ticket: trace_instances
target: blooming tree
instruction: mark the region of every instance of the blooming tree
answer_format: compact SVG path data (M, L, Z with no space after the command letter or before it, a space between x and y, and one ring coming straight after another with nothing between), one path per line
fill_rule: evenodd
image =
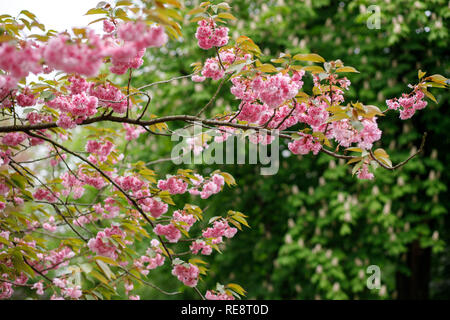
M240 285L231 283L202 291L196 287L208 270L200 257L222 249L225 238L233 238L243 225L248 227L245 214L231 210L204 221L204 209L192 204L178 202L177 196L188 193L206 199L236 184L232 176L218 170L205 177L185 168L169 174L152 171L151 163L127 161L122 141L136 140L141 134L170 135L172 122L186 123L186 129L197 123L218 133L223 141L234 135L247 135L253 144L270 144L278 137L287 140L289 149L294 154L322 153L348 161L358 179L373 179L376 167L393 170L404 165L421 151L425 142L425 135L417 152L398 164L392 164L386 151L380 148L373 150L373 144L383 136L377 122L389 110L399 111L401 119L405 120L427 106L426 98L436 101L428 87L446 88L448 79L438 74L428 76L419 69L417 85L409 85L410 92L386 101L387 109L346 100L344 96L351 83L343 74L358 71L339 60L327 61L317 54L282 54L269 62L250 38L243 35L231 41L225 21L234 19L227 3L212 4L207 1L188 11L177 0L101 2L86 13L100 17L92 23L103 23L103 34L97 34L89 28L75 28L59 34L45 28L30 11L23 10L18 17L0 15L0 105L2 112L0 131L0 298L9 299L18 287L30 287L39 295L47 295L54 299L106 299L119 295L118 286L123 287L125 299L140 299L133 291L136 282L168 294L161 284L151 276L151 270L166 265L170 266L172 275L204 299L232 299L246 294ZM185 14L198 26L195 37L201 49L211 51L211 57L204 62L194 62L192 74L136 87L132 86L133 70L141 68L145 53L182 37L181 23ZM181 78L191 78L194 82L219 81L216 92L207 104L196 108L193 113L162 116L152 114L149 88ZM231 82L231 92L237 99L235 110L209 118L202 116L219 95L225 82ZM175 252L170 245L185 242L188 252ZM83 140L83 147L77 149L71 141Z

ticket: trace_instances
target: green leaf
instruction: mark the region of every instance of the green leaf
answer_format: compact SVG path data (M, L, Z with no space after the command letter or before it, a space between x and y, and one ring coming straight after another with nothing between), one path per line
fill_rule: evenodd
M321 67L319 66L307 66L302 68L303 70L308 71L312 73L322 73L326 71Z
M120 265L114 260L108 257L102 256L96 256L94 257L93 258L93 259L98 261L99 260L100 260L111 265L118 266Z
M23 14L29 18L33 20L37 19L36 18L36 15L27 10L23 10L19 13L22 14Z
M344 67L343 67L336 69L337 74L338 73L342 73L347 72L358 73L360 72L355 69L355 68L348 66Z
M226 185L232 186L237 185L235 180L233 176L228 173L224 172L220 172L219 174L223 176L225 181L228 184Z
M102 271L107 277L107 278L111 280L111 279L115 279L115 276L113 272L112 272L107 264L100 260L95 260L96 263Z
M84 14L86 15L103 14L105 14L109 12L103 9L97 8L93 8L89 10Z
M230 217L234 220L235 220L249 228L250 228L250 227L247 222L246 219L241 216L235 215L234 215Z
M121 6L130 6L134 4L130 1L124 0L120 1L119 0L116 4L116 7Z
M90 272L90 275L97 279L101 282L108 286L109 286L108 281L105 277L98 272L94 270Z
M229 283L231 284L227 284L226 287L232 290L240 295L245 296L246 291L239 285L234 283Z
M427 90L425 89L423 90L422 90L425 95L429 98L436 103L437 103L437 102L436 98Z
M310 54L300 54L294 55L293 59L295 60L302 61L321 62L325 62L325 59L319 55L317 54L312 53Z
M423 78L423 77L426 73L427 72L423 72L423 71L419 69L418 72L418 76L419 80Z
M232 20L236 20L236 18L231 14L227 12L221 12L223 13L219 13L218 16L220 18Z

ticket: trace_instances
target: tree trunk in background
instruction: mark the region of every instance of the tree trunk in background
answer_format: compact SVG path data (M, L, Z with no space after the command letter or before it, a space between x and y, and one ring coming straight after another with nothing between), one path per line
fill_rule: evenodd
M398 299L429 299L430 268L431 266L431 248L420 248L420 240L416 240L410 244L407 255L407 265L411 273L410 276L402 273L397 273L396 281L397 285Z

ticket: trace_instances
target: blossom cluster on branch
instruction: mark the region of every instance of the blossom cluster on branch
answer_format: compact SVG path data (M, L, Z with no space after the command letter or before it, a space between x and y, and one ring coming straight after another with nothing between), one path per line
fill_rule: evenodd
M217 170L206 176L181 168L169 174L152 170L152 163L127 161L127 144L145 134L151 136L168 135L170 122L199 123L218 132L215 142L223 142L233 135L246 135L254 144L271 144L276 135L288 140L289 151L299 155L323 152L334 157L346 159L359 179L373 179L373 169L379 166L391 170L405 164L410 158L394 167L384 149L371 150L383 135L376 122L386 114L380 108L358 102L346 102L345 94L351 83L342 73L358 72L339 60L328 62L317 54L282 54L277 58L264 63L260 48L246 35L231 40L224 22L233 18L228 3L212 4L206 1L186 14L199 26L195 36L201 49L215 51L204 63L193 63L193 73L186 76L197 82L220 80L216 93L207 104L195 110L195 115L158 116L150 113L152 96L148 91L151 87L174 80L170 79L136 88L132 85L133 70L142 66L146 49L163 47L171 38L181 37L182 3L175 0L144 3L121 0L113 4L101 2L86 15L100 15L96 22L103 22L103 35L86 28L77 28L58 34L44 27L30 11L22 10L20 19L5 15L0 17L0 108L2 113L0 136L0 299L12 298L16 287L29 287L38 296L47 295L54 299L107 299L118 295L117 286L122 285L127 299L140 299L133 292L136 282L172 295L153 283L152 270L169 265L172 275L205 299L233 299L246 294L240 285L231 283L201 292L198 288L199 280L207 274L206 262L198 257L221 251L243 226L249 227L243 212L229 210L206 221L203 208L189 203L180 204L183 195L203 201L236 184L232 175ZM410 93L387 101L388 109L400 110L400 117L405 120L427 105L425 97L435 100L428 87L447 87L447 79L440 75L426 76L419 70L419 82ZM237 99L236 110L207 118L203 116L212 105L226 80L231 82L231 92ZM202 138L200 147L192 140L193 153L200 152L208 145ZM111 74L124 75L125 87L114 82ZM83 143L82 150L76 150L71 143L78 135ZM312 77L312 87L305 87L305 77ZM185 244L187 252L175 252L175 242L177 250ZM39 28L43 34L29 32ZM104 123L121 126L112 128ZM31 81L29 75L39 76Z

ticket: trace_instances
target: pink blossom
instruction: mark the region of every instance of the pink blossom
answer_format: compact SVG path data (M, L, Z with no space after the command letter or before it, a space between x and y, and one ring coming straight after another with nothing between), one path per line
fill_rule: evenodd
M115 30L115 26L113 22L109 20L103 20L103 29L105 33L111 33Z
M292 142L288 144L288 147L291 152L295 154L304 154L302 155L308 154L311 150L315 156L318 153L322 147L317 138L313 137L312 135L306 134L301 133L302 137L302 138L299 139Z
M38 188L34 194L33 192L33 197L37 200L45 200L52 203L57 201L58 199L56 198L60 195L59 194L58 192L51 192L47 189L42 188Z
M205 241L201 240L197 240L191 243L190 250L191 250L193 254L198 254L198 253L200 250L203 255L210 255L212 252L212 248L209 244L208 246Z
M4 183L0 183L0 195L6 196L9 192L10 191L10 187Z
M5 134L2 139L2 144L9 146L15 146L21 143L25 140L27 136L25 133L19 132L11 132L6 134Z
M213 80L217 80L223 77L225 73L225 72L220 65L218 60L215 58L208 58L205 62L201 74L205 77L212 78Z
M89 249L99 255L109 257L115 260L118 258L118 254L120 251L116 246L109 241L109 238L113 235L119 236L123 239L125 238L125 234L118 226L114 226L110 228L107 228L103 231L98 232L95 238L90 239L88 243Z
M76 127L76 123L71 117L66 114L61 114L59 118L56 123L58 126L64 129L72 129Z
M181 179L175 177L171 177L165 180L159 180L158 183L158 188L169 191L170 194L182 194L186 192L188 184Z
M169 206L165 203L156 199L152 198L148 190L139 190L135 195L138 200L138 204L140 205L144 212L150 212L153 217L158 218L163 214L167 212Z
M0 69L1 69L10 73L6 78L0 77L0 88L5 87L12 89L20 79L26 77L31 72L36 74L40 72L42 69L40 62L41 56L41 49L32 42L26 42L24 41L19 49L8 42L4 42L0 44Z
M162 236L163 234L167 239L168 241L172 243L176 243L181 238L181 234L180 230L176 228L173 224L163 225L158 223L154 229L154 232L158 235Z
M49 40L43 51L43 57L46 63L49 67L69 73L74 73L91 77L97 74L105 56L105 43L91 30L87 32L88 42L84 43L73 41L65 34L61 34Z
M378 128L378 126L376 122L375 118L371 120L367 119L362 120L362 123L364 127L358 134L359 138L359 144L357 145L363 149L371 149L374 142L379 140L381 137L382 132Z
M0 299L9 299L12 295L14 292L13 288L11 283L7 282L0 281ZM9 278L7 273L3 273L5 274L2 274L2 279L3 277L6 281Z
M183 222L179 225L187 231L189 231L192 226L196 221L196 218L191 214L186 214L184 211L178 210L173 213L173 220L177 222Z
M231 238L236 234L237 230L236 228L230 227L227 221L223 219L219 220L216 220L214 223L212 228L210 227L206 229L206 230L202 232L202 236L205 238L215 238L220 239L219 243L221 242L221 238L222 236L226 236L227 238Z
M113 112L121 113L125 113L127 109L127 100L125 95L119 89L107 82L106 84L99 85L95 86L91 86L89 90L89 94L98 98L99 102L99 106L105 106L109 107L115 111ZM109 102L113 100L115 102Z
M111 141L107 140L102 141L94 140L88 140L85 148L87 152L97 155L100 162L102 162L106 161L108 156L112 151L114 147L114 145Z
M89 84L84 78L80 77L73 76L69 78L70 85L69 88L71 92L73 95L78 94L80 94L88 90L89 88Z
M129 141L137 139L140 135L142 133L146 131L145 129L140 126L137 126L126 123L123 123L123 126L126 131L126 134L125 139Z
M73 287L69 287L63 290L64 295L73 299L78 299L82 294L81 287L78 285L77 285Z
M262 102L267 104L271 108L275 108L279 106L287 100L294 98L297 94L301 86L297 81L293 81L289 76L281 73L273 76L269 76L261 85L259 92L259 97Z
M189 263L190 264L182 263L184 264L179 264L174 266L172 270L172 274L177 277L179 281L183 282L186 286L192 287L196 286L198 281L199 271L198 267L194 265Z
M241 103L240 111L241 110L238 116L237 115L237 119L243 121L247 121L251 123L258 123L263 115L268 109L267 105L263 104L246 102Z
M37 100L37 99L34 94L32 94L28 88L25 88L21 94L20 94L16 97L17 103L20 106L25 107L29 106L33 106L36 104Z
M205 298L208 300L235 300L235 298L231 295L229 295L225 293L215 293L214 291L210 290L208 290L205 295Z
M195 36L198 40L199 47L206 50L212 48L213 46L218 47L225 46L228 42L229 37L228 36L229 29L225 27L217 27L216 23L212 19L208 20L205 19L198 22L199 27L197 29Z
M30 288L32 289L36 289L36 293L39 295L43 295L44 293L43 283L40 281L33 284L34 285Z
M370 173L368 169L368 165L366 164L365 164L358 170L357 177L360 179L365 179L372 180L374 177L373 173Z
M56 224L55 226L55 221L54 216L51 216L47 222L43 224L43 228L51 232L55 232L57 228Z

